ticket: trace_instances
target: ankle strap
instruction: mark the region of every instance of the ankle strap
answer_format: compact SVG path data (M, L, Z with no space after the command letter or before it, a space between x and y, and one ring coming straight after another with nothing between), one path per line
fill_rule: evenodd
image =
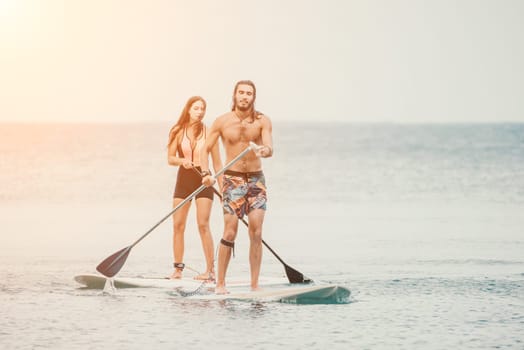
M184 269L185 265L184 263L175 263L173 264L174 268L182 270Z

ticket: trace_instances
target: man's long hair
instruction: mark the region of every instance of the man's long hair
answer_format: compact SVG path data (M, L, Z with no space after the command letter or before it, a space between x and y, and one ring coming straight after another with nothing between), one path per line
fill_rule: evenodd
M256 87L254 83L250 80L241 80L236 83L236 84L234 88L232 99L232 111L235 111L236 107L236 102L235 98L238 88L239 85L248 85L252 87L253 89L253 99L252 103L250 107L249 114L253 121L254 121L255 118L259 118L259 116L263 114L262 113L258 111L255 110L256 92Z
M198 96L193 96L188 99L180 115L178 120L174 126L170 129L169 135L168 148L174 140L178 132L182 130L189 125L190 118L189 111L194 102L202 101L204 108L204 113L207 107L206 101L202 97ZM204 123L200 122L196 129L194 134L195 138L199 136L203 129L203 124Z

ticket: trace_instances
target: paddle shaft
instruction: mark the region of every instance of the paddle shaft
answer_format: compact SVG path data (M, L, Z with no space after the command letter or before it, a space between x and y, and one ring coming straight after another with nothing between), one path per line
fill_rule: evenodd
M203 191L207 186L202 185L186 198L157 223L152 227L137 240L129 246L118 251L105 259L95 269L107 277L112 277L119 272L126 260L132 248L136 245L148 235L157 227L168 218L176 211L184 205L199 193ZM250 151L259 148L256 144L250 142L250 145L236 157L215 174L215 179Z
M287 265L277 253L262 239L262 242L267 249L283 264L286 269L286 272L290 272L295 277L292 279L296 279L298 277L302 279L302 283L303 282L310 280L308 279L301 273ZM222 196L214 186L212 188L215 194L222 200ZM244 224L246 227L250 227L247 221L242 217L243 218L239 218ZM196 172L201 176L202 176L199 170L194 167L191 168ZM290 278L290 283L296 283L292 281L291 282L292 277L287 276Z
M134 243L130 245L130 248L134 247L137 244L153 231L157 227L171 216L175 212L183 206L206 188L206 185L201 185L192 193L176 206L165 216L138 239ZM222 174L239 160L252 150L254 150L254 146L250 145L243 151L233 159L214 175L215 179Z

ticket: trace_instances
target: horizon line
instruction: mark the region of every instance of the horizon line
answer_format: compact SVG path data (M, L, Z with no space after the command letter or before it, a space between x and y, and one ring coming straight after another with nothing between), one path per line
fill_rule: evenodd
M524 124L524 121L505 120L501 121L418 121L357 121L351 120L347 121L341 120L319 121L307 120L302 120L298 121L294 120L276 120L272 119L272 124L356 124L379 125L426 125L450 124L455 125L477 125L500 124ZM72 121L49 120L41 121L20 121L0 120L0 124L39 125L65 124L78 125L116 125L149 124L165 124L176 123L176 121L164 121L160 120L148 121L138 121L134 120L126 121L98 121L84 121L86 120Z

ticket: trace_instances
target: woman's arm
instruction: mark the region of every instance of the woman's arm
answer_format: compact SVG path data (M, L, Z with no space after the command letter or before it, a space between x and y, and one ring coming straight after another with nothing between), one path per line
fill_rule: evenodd
M167 156L168 164L172 166L180 166L182 165L187 168L187 166L185 165L191 166L191 162L183 158L177 156L177 150L179 142L179 135L176 135L172 142L171 143L168 147L168 152ZM190 164L185 164L185 163L189 163Z

